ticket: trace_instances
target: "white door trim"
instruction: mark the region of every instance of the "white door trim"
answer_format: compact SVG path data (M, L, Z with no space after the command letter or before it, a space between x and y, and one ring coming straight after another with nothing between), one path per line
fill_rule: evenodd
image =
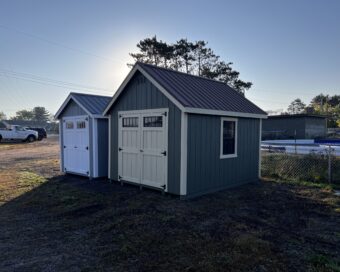
M90 116L86 115L78 115L74 116L66 116L61 119L62 133L64 135L61 135L63 142L62 150L63 166L62 172L78 174L81 175L91 177L92 174L90 173L91 169L90 165L91 161L90 155L91 149L90 150L91 145L90 140L90 132L91 134L90 127ZM66 128L64 124L66 121L70 120L74 121L78 119L85 119L87 123L86 127L87 133L87 137L88 157L88 163L87 168L88 173L77 172L76 169L72 169L76 171L74 171L65 169L65 149L64 147L66 143L65 142L65 138ZM73 126L76 126L75 122ZM72 128L76 130L76 127Z
M166 154L164 166L164 181L165 187L164 191L167 192L168 190L168 124L169 108L159 108L155 109L138 110L124 111L118 111L118 149L122 144L122 117L129 117L139 116L139 124L138 131L139 129L140 144L141 146L143 138L142 132L150 129L143 127L143 117L146 115L154 116L152 115L161 115L165 116L164 121L163 128L164 132L165 150ZM121 175L122 171L122 158L119 149L118 151L118 180ZM142 160L143 154L141 154L138 165L140 172L140 179L139 184L142 184L143 170L142 164ZM144 185L150 186L150 184L145 183ZM127 129L129 128L124 128Z

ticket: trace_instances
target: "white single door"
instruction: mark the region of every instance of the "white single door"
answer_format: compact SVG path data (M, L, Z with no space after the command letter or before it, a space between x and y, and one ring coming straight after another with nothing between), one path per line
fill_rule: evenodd
M87 117L68 117L63 119L63 145L64 171L67 172L77 173L85 175L89 175L89 123Z
M167 173L167 144L166 121L166 116L163 114L155 113L150 114L142 114L142 121L141 132L142 144L141 148L142 160L141 183L146 185L165 189Z
M120 113L119 122L119 178L123 180L137 183L163 189L167 191L167 119L167 110L151 110L149 111L141 111L137 113L129 112Z
M124 179L122 180L138 183L140 183L140 133L140 116L135 114L127 114L119 119L119 160L118 164L119 170L119 179Z

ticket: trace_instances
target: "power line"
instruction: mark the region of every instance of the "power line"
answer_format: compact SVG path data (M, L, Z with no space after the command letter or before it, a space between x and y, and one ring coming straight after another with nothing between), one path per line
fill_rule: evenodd
M8 70L0 68L0 73L11 76L21 79L28 79L37 81L41 81L49 83L51 83L59 85L71 85L75 87L83 88L88 89L94 89L106 91L110 91L110 90L94 86L85 85L58 80L40 76L28 73L17 72L12 70Z
M31 38L36 39L55 46L59 46L69 50L76 51L76 52L91 56L108 62L119 63L123 63L123 61L117 61L91 52L80 49L75 48L58 42L50 40L40 36L26 32L19 30L15 28L6 26L4 25L0 25L0 28L2 28L8 31L12 31L18 33L16 34L21 34Z
M84 85L57 80L49 78L46 78L39 76L31 74L16 72L3 69L0 69L0 76L8 77L21 80L27 81L44 85L47 85L62 88L82 89L85 90L96 90L108 93L113 94L113 92L107 89L91 86Z

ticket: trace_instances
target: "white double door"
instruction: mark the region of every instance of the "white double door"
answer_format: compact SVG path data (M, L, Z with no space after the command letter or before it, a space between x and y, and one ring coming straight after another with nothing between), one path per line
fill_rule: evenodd
M157 110L152 110L133 112L119 112L119 149L118 153L119 179L140 184L167 190L167 148L168 144L167 129L167 123L168 109L161 109Z
M77 174L89 175L89 126L88 117L84 116L79 116L75 117L67 117L63 118L63 152L64 168L64 172L79 173Z

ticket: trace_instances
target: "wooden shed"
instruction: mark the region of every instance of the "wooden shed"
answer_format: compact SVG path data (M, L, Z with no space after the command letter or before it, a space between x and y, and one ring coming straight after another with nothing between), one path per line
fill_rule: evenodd
M70 93L54 117L59 120L60 150L60 164L62 172L82 175L91 178L103 177L107 176L108 171L107 167L108 151L108 119L102 115L103 111L112 98L110 97L77 93Z
M267 117L266 113L248 100L242 95L224 83L142 63L136 63L106 108L104 113L109 119L109 179L159 189L169 193L179 195L184 198L200 195L251 182L258 181L260 160L261 119Z

